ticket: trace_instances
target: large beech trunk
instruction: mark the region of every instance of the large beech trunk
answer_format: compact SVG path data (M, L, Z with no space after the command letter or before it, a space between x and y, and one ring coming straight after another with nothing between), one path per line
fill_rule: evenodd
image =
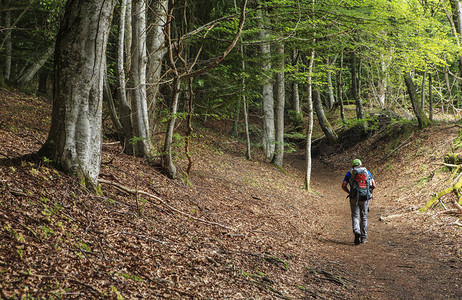
M99 175L101 156L102 132L102 109L104 72L106 64L105 54L112 14L115 1L91 0L68 0L66 7L65 15L58 34L55 53L55 74L53 103L52 122L47 141L38 154L52 159L56 165L65 171L80 177L80 181L95 186Z

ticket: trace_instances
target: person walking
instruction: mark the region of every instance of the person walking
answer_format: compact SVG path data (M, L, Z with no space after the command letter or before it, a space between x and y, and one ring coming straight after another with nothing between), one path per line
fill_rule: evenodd
M367 216L369 205L369 201L372 197L372 192L376 185L371 173L362 164L361 159L354 159L352 163L352 169L346 173L342 184L342 188L348 195L350 202L352 223L354 236L354 244L357 245L367 242Z

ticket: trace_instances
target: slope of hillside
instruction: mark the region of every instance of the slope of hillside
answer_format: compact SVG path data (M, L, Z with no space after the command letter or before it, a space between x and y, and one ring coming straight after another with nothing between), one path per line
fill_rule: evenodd
M0 89L0 210L0 294L2 298L25 297L187 299L300 299L304 298L349 299L356 297L370 299L460 298L461 237L460 227L448 225L459 217L434 210L422 215L417 210L435 190L442 189L449 174L440 171L441 156L458 132L458 127L443 125L400 138L400 131L376 135L340 154L316 158L313 173L313 194L303 190L303 154L296 152L286 156L286 174L273 167L256 154L255 162L244 159L244 146L212 130L198 129L203 138L194 139L192 146L194 162L189 184L179 180L169 180L159 172L154 164L122 154L120 145L106 140L103 147L103 161L100 178L113 184L102 184L104 195L95 195L81 188L74 179L52 168L50 162L21 156L37 151L46 137L51 107L47 101ZM370 243L357 247L353 246L348 209L340 185L352 157L360 156L370 166L379 185L371 210ZM426 280L431 287L421 287Z

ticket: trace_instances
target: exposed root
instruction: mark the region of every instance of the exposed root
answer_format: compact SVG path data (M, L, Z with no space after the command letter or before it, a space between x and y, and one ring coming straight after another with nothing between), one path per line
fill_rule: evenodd
M108 180L102 179L100 178L98 181L105 184L112 185L122 190L131 194L137 195L139 194L147 196L157 200L167 207L171 210L181 214L190 218L194 220L212 225L218 226L229 230L233 230L233 229L224 225L214 222L209 221L199 218L195 217L191 215L181 211L168 204L162 199L159 197L147 192L140 190L135 190L117 183Z

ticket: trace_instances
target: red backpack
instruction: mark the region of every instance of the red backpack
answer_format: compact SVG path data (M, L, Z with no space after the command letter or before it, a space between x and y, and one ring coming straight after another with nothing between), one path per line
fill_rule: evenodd
M351 177L350 178L350 197L357 197L357 199L366 197L368 201L371 197L371 179L368 170L364 167L357 167L350 170Z

